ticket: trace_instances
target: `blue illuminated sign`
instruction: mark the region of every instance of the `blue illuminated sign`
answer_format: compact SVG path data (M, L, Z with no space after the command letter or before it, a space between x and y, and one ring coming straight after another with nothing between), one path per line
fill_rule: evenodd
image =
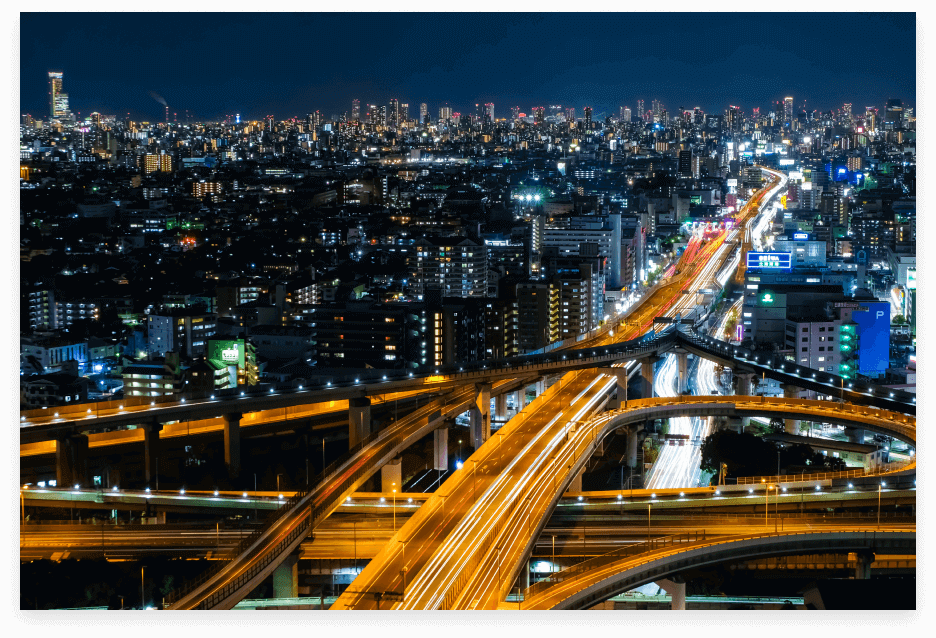
M791 261L791 253L761 252L749 251L747 254L747 268L791 269Z
M796 240L807 240L810 238L809 237L808 233L794 233L793 235L793 239Z
M873 302L859 301L859 307L852 312L852 319L857 326L856 334L858 341L858 373L876 378L887 371L889 363L890 309L890 302Z

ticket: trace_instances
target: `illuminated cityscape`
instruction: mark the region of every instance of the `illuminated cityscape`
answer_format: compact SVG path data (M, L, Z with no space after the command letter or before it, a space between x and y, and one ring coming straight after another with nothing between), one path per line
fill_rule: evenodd
M917 358L915 14L356 14L354 35L345 14L195 14L181 27L170 14L23 14L21 21L20 162L20 609L267 609L356 610L916 609L916 362ZM865 63L863 82L831 64L829 50L850 45L843 34L813 49L795 44L845 32L875 32L892 45ZM757 45L674 43L673 32L708 25L713 33L764 33ZM245 49L191 70L191 50L218 45L200 29L201 17ZM125 32L140 20L174 36L112 48L97 32ZM798 53L787 69L766 71L761 60ZM645 57L663 41L670 57ZM42 40L48 31L66 34L62 44ZM625 42L596 32L634 33ZM308 41L309 24L327 35ZM148 53L160 62L135 66Z

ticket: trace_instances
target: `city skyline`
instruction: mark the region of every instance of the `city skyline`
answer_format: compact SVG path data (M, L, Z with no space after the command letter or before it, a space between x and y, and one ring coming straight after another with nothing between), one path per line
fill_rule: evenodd
M456 112L493 102L496 117L505 117L514 106L527 113L538 105L592 106L596 117L613 115L626 105L637 115L636 101L662 102L671 113L696 107L713 114L735 104L748 113L793 95L795 109L828 111L852 102L858 111L896 97L913 106L916 100L913 14L599 14L532 15L528 14L358 14L350 27L342 14L199 14L211 28L195 31L183 14L22 14L21 113L48 113L48 71L61 70L73 112L86 115L94 111L162 122L166 108L153 94L165 97L172 119L218 120L239 112L243 119L300 117L317 109L327 118L351 113L353 100L386 106L393 98L416 107L427 102L431 118L447 103ZM871 28L891 44L860 65L837 60L846 33ZM121 35L142 18L152 29L172 33L162 40L122 42ZM242 43L228 55L199 57L194 51L201 45L208 52L219 37ZM324 34L300 53L289 44L293 35L310 30ZM62 38L51 42L41 39L40 32L61 23ZM559 37L563 32L587 33L589 46L576 46L580 40ZM618 26L636 34L622 42L612 36ZM695 29L706 35L698 38L675 38L677 32ZM123 46L129 55L106 56L109 46ZM400 35L386 40L380 30ZM341 42L356 42L349 52ZM268 29L275 22L278 36ZM764 74L765 60L773 66Z

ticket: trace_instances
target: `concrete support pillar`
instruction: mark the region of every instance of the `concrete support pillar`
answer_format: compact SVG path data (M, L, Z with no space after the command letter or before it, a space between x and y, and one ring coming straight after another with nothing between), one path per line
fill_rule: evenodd
M632 469L637 467L637 452L641 443L639 433L642 430L643 426L637 425L629 425L627 431L627 466Z
M159 438L159 434L163 426L160 422L143 425L144 435L144 464L145 468L144 479L147 484L153 483L158 473Z
M530 587L530 561L528 560L524 565L520 576L519 585L522 591Z
M353 447L365 438L371 434L371 399L364 397L360 398L353 398L349 400L349 446Z
M398 494L402 492L402 473L401 458L399 457L389 461L381 469L381 491L386 494L391 494L395 488Z
M796 419L784 419L784 429L787 434L793 434L798 435L800 427L800 420ZM783 384L782 387L784 398L793 399L799 398L800 388L790 384Z
M684 352L678 352L676 353L678 368L678 393L681 394L686 391L688 382L688 353Z
M671 609L676 610L686 610L686 584L685 579L675 575L672 579L664 579L656 581L656 584L667 592L672 598Z
M56 480L59 487L69 487L76 484L88 487L87 474L87 460L88 440L86 435L79 434L72 436L68 436L56 439Z
M272 575L273 595L274 598L298 598L298 572L299 552L294 552L287 557L280 566L275 569Z
M499 420L506 420L507 416L507 396L505 392L495 397L495 418Z
M734 376L737 380L737 386L736 395L749 396L753 394L753 384L754 373L741 373Z
M545 378L539 378L535 383L535 395L538 397L544 393L546 388L545 383Z
M856 553L856 562L854 578L857 579L870 579L871 575L871 566L875 558L874 553L870 551L865 551Z
M523 410L526 406L527 398L527 387L525 386L518 391L517 410L518 413Z
M651 356L640 360L641 370L641 374L643 381L641 394L641 398L653 398L654 367L655 363L660 359L656 356Z
M472 447L478 449L490 436L490 396L491 386L489 383L475 384L476 397L473 405L470 409Z
M606 405L608 410L612 410L617 409L623 406L626 398L631 398L627 396L628 373L625 366L615 367L599 368L597 371L615 377L617 382L616 389L616 396L612 397Z
M448 469L448 427L441 427L433 431L433 469L444 471Z
M856 428L846 428L846 432L850 443L864 444L865 434L865 430Z
M229 478L235 479L239 476L241 456L240 449L240 421L243 414L239 413L231 413L223 415L224 423L224 451L225 465L227 469Z

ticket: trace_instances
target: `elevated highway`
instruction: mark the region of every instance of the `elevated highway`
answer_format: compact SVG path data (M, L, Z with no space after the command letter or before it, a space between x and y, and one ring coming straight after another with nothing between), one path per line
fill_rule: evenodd
M586 561L566 570L553 574L525 590L521 607L527 610L562 609L584 609L639 586L673 576L689 569L721 563L788 555L831 552L838 553L856 552L862 555L912 555L916 553L916 529L876 529L865 526L831 531L790 531L709 538L706 534L693 534L654 540L641 546L632 546ZM504 609L517 608L503 604Z
M540 431L539 436L522 446L522 452L503 461L506 467L495 476L486 473L481 496L467 497L465 516L450 534L438 519L441 502L462 491L459 486L470 483L464 469L454 474L427 503L393 539L406 540L417 560L401 563L410 567L432 569L435 577L413 578L400 608L497 608L532 550L534 541L552 514L560 496L607 434L620 427L650 419L697 415L822 415L837 422L884 432L912 442L915 438L915 419L906 415L828 402L750 397L689 397L631 400L624 407L588 420L569 419L557 430ZM368 570L394 571L383 564L399 565L403 555L392 540L387 549L362 574L364 584L375 577ZM336 601L335 608L365 603L362 597L347 595ZM563 415L557 415L552 421L560 423ZM387 580L377 580L383 586L391 585Z

